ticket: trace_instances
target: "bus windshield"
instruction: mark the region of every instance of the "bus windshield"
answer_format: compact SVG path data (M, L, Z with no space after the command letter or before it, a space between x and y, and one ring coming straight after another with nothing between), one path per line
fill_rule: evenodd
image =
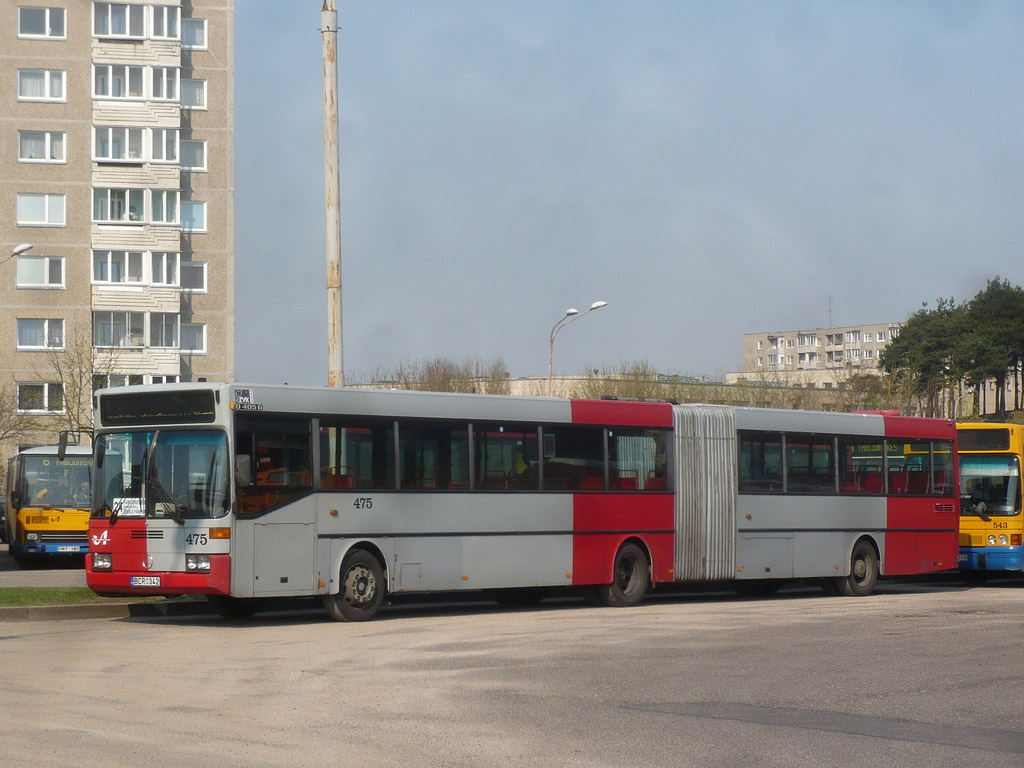
M94 517L119 518L170 518L175 520L222 517L230 511L229 465L226 433L214 430L157 430L105 434L98 437L96 443L96 492L92 513Z
M68 508L88 509L90 502L91 476L92 458L87 456L66 457L64 461L59 461L56 455L24 455L22 459L21 498L21 507Z
M973 508L984 502L984 513L991 516L1010 516L1020 514L1021 507L1020 465L1017 456L1007 455L978 455L960 453L961 496L969 497ZM962 514L974 514L965 503L962 510Z

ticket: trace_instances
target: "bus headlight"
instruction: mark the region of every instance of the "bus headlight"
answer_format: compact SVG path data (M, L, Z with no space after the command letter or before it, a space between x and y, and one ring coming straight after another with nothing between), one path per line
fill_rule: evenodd
M1000 534L998 538L998 543L1001 545L1007 545L1009 542L1009 537L1005 534Z
M997 537L993 534L989 534L987 541L989 545L995 545L997 541Z
M39 541L39 534L35 532L27 532L25 538L26 541Z
M112 570L112 555L109 553L92 553L92 567L94 571L107 571Z
M191 572L208 572L210 569L210 564L209 555L195 554L186 554L186 571Z

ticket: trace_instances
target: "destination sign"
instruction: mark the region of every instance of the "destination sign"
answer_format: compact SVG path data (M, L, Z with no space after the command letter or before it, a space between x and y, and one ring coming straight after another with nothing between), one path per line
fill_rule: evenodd
M105 394L100 397L100 421L103 426L128 426L212 423L215 419L215 399L213 390L190 390L167 392L122 392Z

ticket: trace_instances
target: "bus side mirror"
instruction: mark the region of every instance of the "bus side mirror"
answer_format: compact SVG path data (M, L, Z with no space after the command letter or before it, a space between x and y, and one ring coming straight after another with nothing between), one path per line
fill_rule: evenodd
M16 510L21 508L21 496L19 491L13 490L10 495L11 505L12 509Z
M57 455L59 463L64 461L68 444L68 431L61 431L59 434L58 450Z
M236 487L245 487L250 485L252 481L252 475L251 458L248 454L236 456L235 467L235 479Z

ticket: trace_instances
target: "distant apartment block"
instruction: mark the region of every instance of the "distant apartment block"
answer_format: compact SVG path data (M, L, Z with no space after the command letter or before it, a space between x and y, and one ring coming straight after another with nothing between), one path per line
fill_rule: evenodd
M93 387L233 378L234 294L233 169L234 0L165 0L161 3L0 0L0 380L17 391L17 409L24 413L57 417L66 407L64 390L53 373L53 359L83 345L96 363ZM21 243L32 248L8 259Z
M743 334L743 371L727 375L730 383L761 378L770 381L783 381L801 386L830 387L836 385L839 375L851 372L865 373L877 371L880 353L899 333L900 323L884 323L809 330L799 330Z

